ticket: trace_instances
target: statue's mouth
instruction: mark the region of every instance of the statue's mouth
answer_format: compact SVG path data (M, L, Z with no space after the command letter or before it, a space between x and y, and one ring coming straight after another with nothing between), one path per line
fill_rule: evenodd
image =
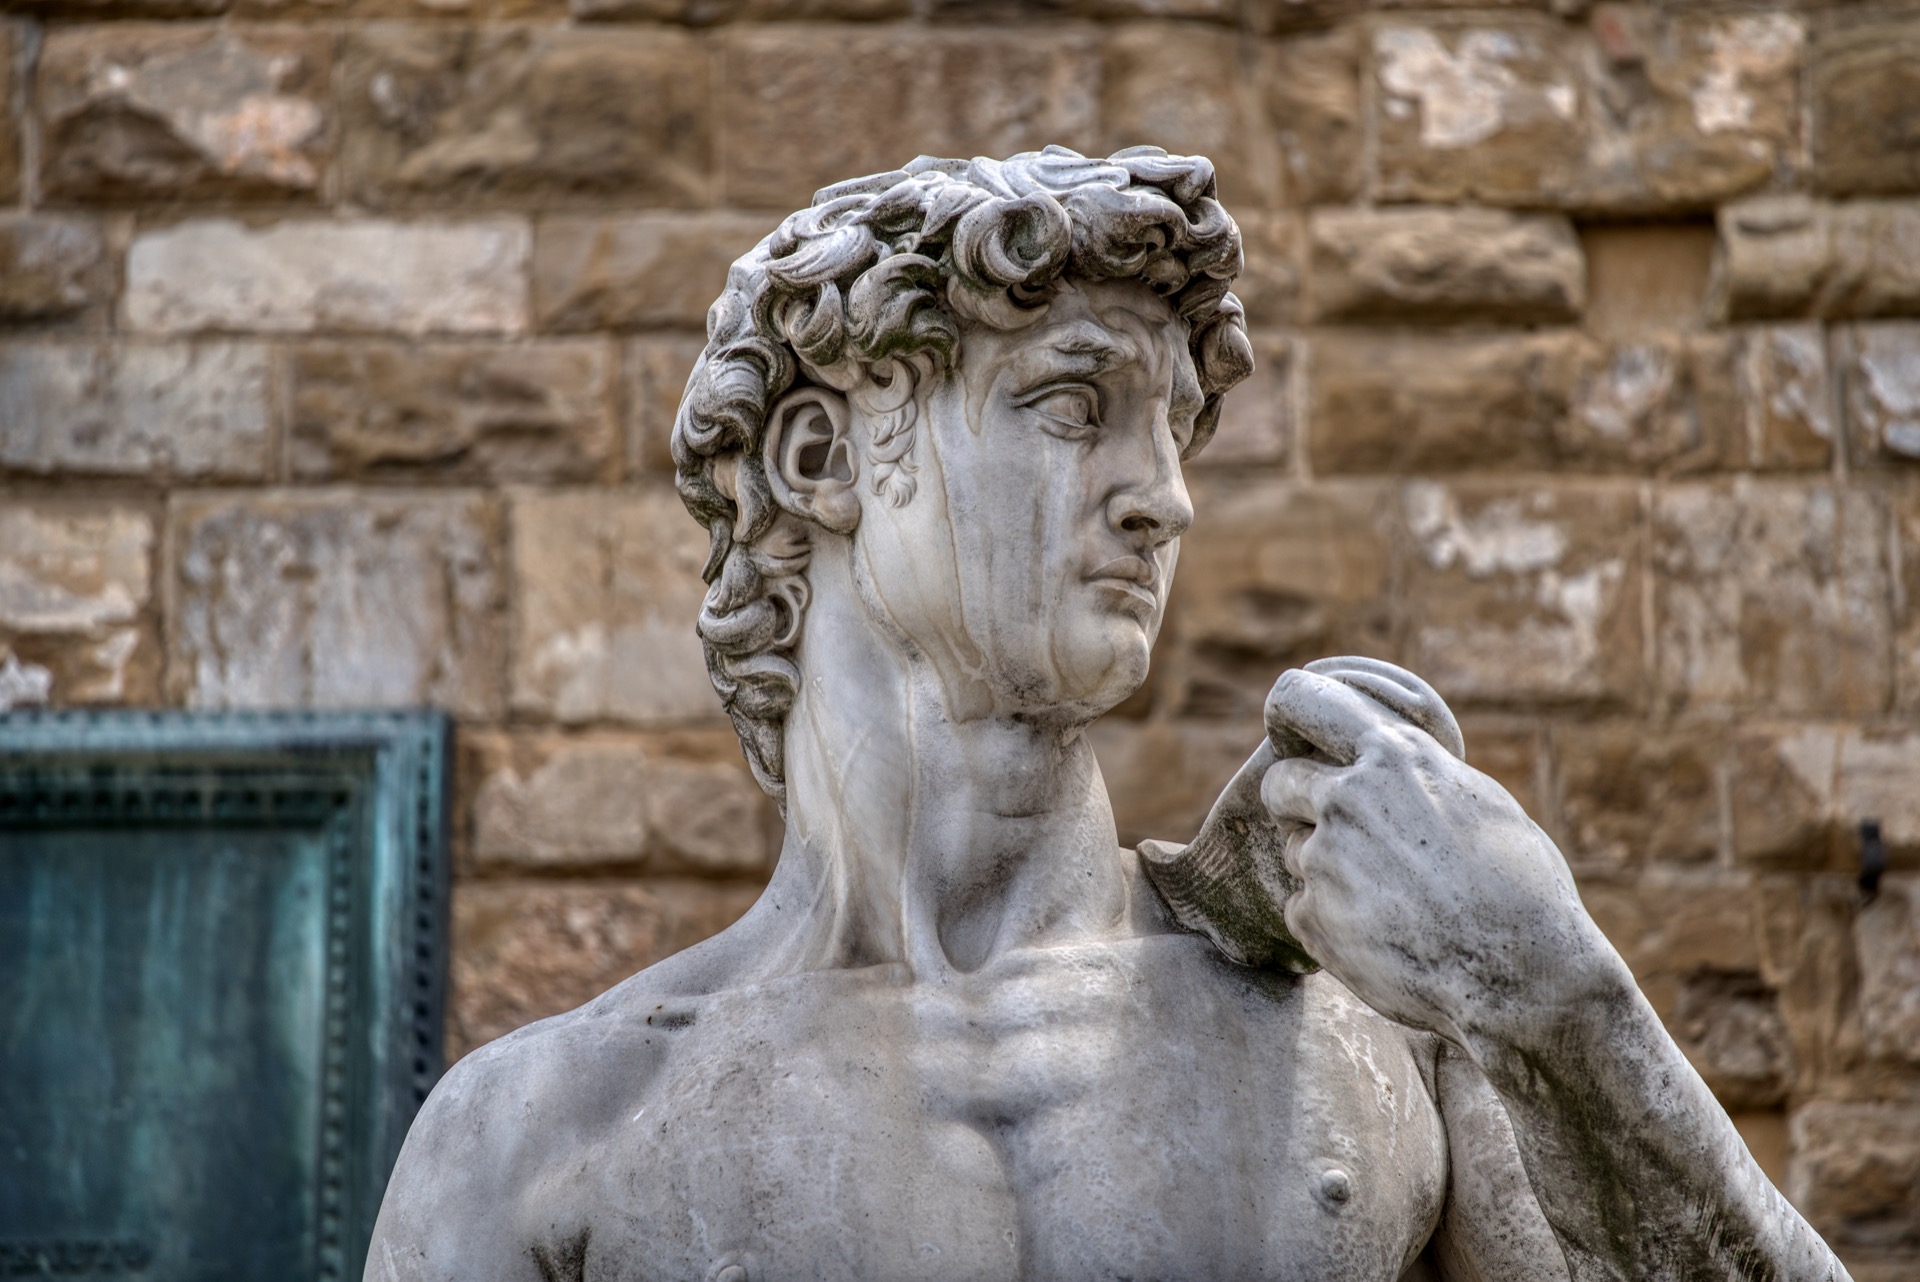
M1158 576L1157 566L1150 558L1130 555L1117 558L1098 567L1088 574L1088 579L1102 586L1111 587L1157 608L1159 604L1156 583Z

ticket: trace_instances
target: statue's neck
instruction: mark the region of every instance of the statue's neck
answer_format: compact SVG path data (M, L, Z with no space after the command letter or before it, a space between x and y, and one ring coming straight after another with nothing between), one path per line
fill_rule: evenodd
M904 962L920 979L976 969L1007 950L1050 945L1110 932L1126 916L1130 881L1119 856L1110 802L1090 747L1079 725L1040 725L1015 717L955 718L937 673L876 630L854 592L844 552L822 550L810 575L814 588L801 655L803 685L786 724L788 829L770 897L793 923L781 969Z

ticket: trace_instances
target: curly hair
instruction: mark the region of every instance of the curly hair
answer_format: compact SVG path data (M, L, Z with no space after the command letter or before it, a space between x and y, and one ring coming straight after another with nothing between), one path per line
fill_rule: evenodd
M800 683L794 654L808 600L809 530L776 505L764 468L762 443L775 401L796 385L820 385L848 395L877 426L865 452L872 492L897 506L914 497L916 388L953 372L963 322L1012 331L1034 322L1062 278L1143 280L1185 321L1204 402L1186 455L1202 447L1217 425L1222 393L1253 369L1241 306L1228 287L1243 262L1238 228L1216 199L1212 162L1141 146L1095 160L1062 147L999 160L919 158L902 169L831 185L730 267L725 291L708 312L708 340L684 392L671 438L678 493L712 538L704 577L709 586L698 623L709 670L759 783L785 808L783 725Z

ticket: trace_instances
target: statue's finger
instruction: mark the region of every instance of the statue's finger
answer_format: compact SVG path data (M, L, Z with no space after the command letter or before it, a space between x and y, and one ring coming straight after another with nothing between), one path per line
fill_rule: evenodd
M1337 767L1305 758L1295 757L1279 761L1267 770L1261 785L1261 801L1277 820L1312 826L1321 823L1325 812L1325 796Z
M1431 685L1411 672L1390 663L1361 656L1342 656L1313 661L1305 666L1308 671L1333 679L1362 691L1401 717L1425 731L1456 757L1465 760L1464 738L1457 720L1438 693Z
M1340 681L1298 668L1282 673L1269 695L1265 707L1267 731L1281 757L1298 756L1300 743L1321 752L1339 764L1352 764L1358 755L1358 743L1367 732L1387 723L1390 715L1382 705Z

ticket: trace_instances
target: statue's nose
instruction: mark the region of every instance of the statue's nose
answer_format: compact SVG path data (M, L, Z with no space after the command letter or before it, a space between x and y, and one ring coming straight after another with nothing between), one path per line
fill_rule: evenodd
M1194 514L1176 456L1157 470L1152 480L1117 491L1109 501L1108 518L1116 529L1149 547L1158 547L1178 537L1190 527Z

